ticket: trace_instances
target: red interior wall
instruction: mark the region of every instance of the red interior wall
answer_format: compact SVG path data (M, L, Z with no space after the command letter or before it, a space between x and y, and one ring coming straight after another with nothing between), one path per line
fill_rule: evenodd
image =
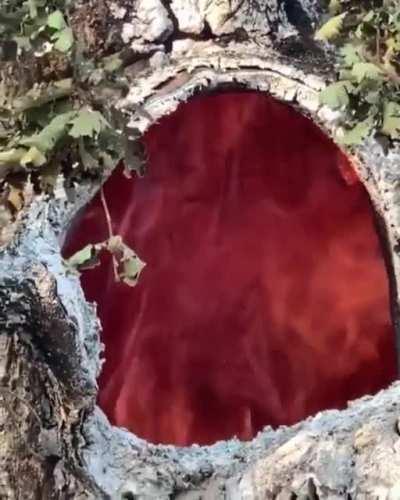
M251 437L265 425L291 424L324 408L343 407L348 399L379 390L395 377L394 335L389 314L388 282L367 193L337 148L310 121L292 109L258 92L232 92L195 98L152 127L143 138L148 152L148 173L142 178L126 179L119 169L106 183L104 188L114 228L147 264L135 289L114 281L109 259L100 267L83 273L82 282L88 299L98 302L107 357L100 380L99 403L112 421L151 441L180 444L207 443L237 435L244 439ZM88 243L107 238L106 222L100 200L97 196L70 231L65 252L69 254Z

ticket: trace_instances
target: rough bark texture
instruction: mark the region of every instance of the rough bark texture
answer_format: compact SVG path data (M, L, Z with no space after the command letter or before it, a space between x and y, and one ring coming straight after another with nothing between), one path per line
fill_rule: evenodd
M93 306L85 302L78 278L65 269L60 254L60 240L72 216L92 195L98 184L82 184L73 190L57 189L52 199L35 196L18 219L7 244L0 253L0 498L147 499L226 499L361 498L400 499L400 439L398 426L400 385L353 403L344 411L327 411L291 428L267 429L249 444L233 440L206 447L175 448L148 444L122 429L113 428L96 405L96 378L100 369L99 326ZM84 0L75 3L69 14L76 35L90 55L109 54L125 48L130 59L124 74L131 83L128 95L107 94L107 106L122 115L131 142L159 118L198 91L239 85L262 90L297 107L332 134L339 116L318 105L318 92L333 74L330 52L314 44L311 34L321 14L318 0L138 0L132 3L125 0ZM398 150L385 154L373 140L358 150L358 168L385 227L394 277L399 275L398 243L400 230ZM397 297L396 278L392 278L393 296Z

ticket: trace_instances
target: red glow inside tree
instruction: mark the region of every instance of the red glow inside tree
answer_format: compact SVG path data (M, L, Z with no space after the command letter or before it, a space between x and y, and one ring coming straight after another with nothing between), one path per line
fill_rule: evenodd
M257 92L231 92L194 98L150 128L143 138L149 158L145 177L127 179L119 168L103 186L115 234L120 234L147 264L135 289L115 281L110 258L103 258L102 266L83 272L82 283L88 299L98 303L106 359L100 379L99 403L113 423L120 425L151 441L186 445L194 442L204 444L231 437L250 438L265 425L291 424L323 409L344 407L348 400L381 389L395 378L395 342L390 315L388 279L369 197L343 154L312 122L289 107ZM65 252L69 255L86 244L106 239L108 235L102 204L98 195L79 217L68 235Z

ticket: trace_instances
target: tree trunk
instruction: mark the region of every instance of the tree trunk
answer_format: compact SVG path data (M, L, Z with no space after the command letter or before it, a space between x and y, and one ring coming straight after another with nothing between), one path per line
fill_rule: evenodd
M400 442L398 425L400 386L396 384L377 395L354 402L345 411L327 411L289 428L266 429L251 442L229 441L206 447L179 448L149 444L124 430L111 426L95 402L100 364L99 324L93 306L85 301L78 278L66 270L60 252L60 242L73 215L92 197L109 170L99 171L90 179L84 178L65 190L61 173L51 197L34 193L27 182L24 207L3 231L0 258L0 433L0 498L54 498L173 499L228 499L361 498L400 499ZM261 90L296 107L333 136L339 116L319 104L318 93L334 75L331 52L313 42L313 33L322 13L317 0L139 0L130 3L123 0L75 1L65 12L86 61L95 61L118 53L123 61L121 77L130 85L127 94L114 87L97 84L95 72L80 81L83 98L117 120L126 138L124 157L132 167L138 160L135 141L148 127L194 93L222 87L243 87ZM393 306L397 310L398 244L400 229L398 151L392 150L387 156L373 139L356 151L357 167L379 215L386 236L392 276ZM83 71L77 58L75 70Z

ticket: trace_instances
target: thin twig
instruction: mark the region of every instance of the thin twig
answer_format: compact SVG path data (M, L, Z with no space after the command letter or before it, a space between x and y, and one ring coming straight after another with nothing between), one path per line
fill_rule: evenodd
M377 61L380 61L380 36L379 27L376 33L376 55Z
M109 236L109 239L113 238L114 234L113 233L111 216L108 207L105 196L103 186L100 191L100 195L103 208L104 211L107 224ZM116 281L119 281L118 267L118 263L114 255L112 255L112 259L114 276Z

